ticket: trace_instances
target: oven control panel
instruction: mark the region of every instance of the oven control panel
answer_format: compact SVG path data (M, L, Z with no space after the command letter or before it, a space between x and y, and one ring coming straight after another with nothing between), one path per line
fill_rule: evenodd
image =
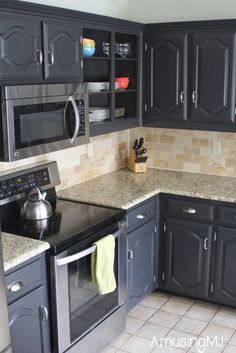
M26 191L30 191L33 187L37 186L42 187L42 186L50 184L50 179L49 172L47 168L39 170L33 172L9 179L2 181L0 181L0 200L2 200L21 193Z

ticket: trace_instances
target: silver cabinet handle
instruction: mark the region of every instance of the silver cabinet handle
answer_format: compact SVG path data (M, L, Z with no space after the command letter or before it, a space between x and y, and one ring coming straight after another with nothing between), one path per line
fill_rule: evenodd
M195 105L196 103L196 91L193 91L192 94L192 101Z
M9 292L14 293L18 291L23 287L24 287L24 283L21 281L16 281L12 283L7 287L7 288Z
M44 305L40 306L40 311L41 317L43 321L47 321L49 317L48 310L49 309L45 306Z
M72 138L67 139L69 140L71 144L74 143L75 140L78 134L80 126L80 117L77 105L75 100L73 96L69 96L69 97L66 104L64 111L64 125L66 125L66 113L69 102L72 104L75 116L75 127L74 132Z
M191 214L196 214L197 213L196 209L195 209L191 207L184 207L183 210L184 213Z
M180 94L180 101L183 105L184 101L184 94L183 90Z
M144 213L136 215L136 218L139 219L144 219L148 216L147 215L144 211Z
M208 246L208 238L207 236L204 240L204 250L207 250Z
M36 51L37 65L41 65L43 60L43 57L42 50L38 49Z
M55 61L54 52L53 48L52 50L48 51L48 66L53 66Z
M128 261L131 261L133 258L134 257L133 252L132 250L128 250Z

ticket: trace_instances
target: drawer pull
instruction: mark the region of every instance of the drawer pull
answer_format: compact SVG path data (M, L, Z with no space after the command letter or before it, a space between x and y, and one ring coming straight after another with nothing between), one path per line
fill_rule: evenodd
M208 246L208 238L207 236L204 240L204 250L207 250Z
M43 305L39 307L41 308L40 309L42 321L47 321L49 316L47 307Z
M197 213L196 209L195 209L191 207L184 207L183 210L184 213L191 214L196 214Z
M136 218L139 219L144 219L148 216L147 215L144 211L144 213L136 215Z
M8 286L8 291L14 293L18 291L23 287L24 287L24 283L21 281L16 281L14 282Z
M128 250L128 261L131 261L133 258L133 251L132 250Z

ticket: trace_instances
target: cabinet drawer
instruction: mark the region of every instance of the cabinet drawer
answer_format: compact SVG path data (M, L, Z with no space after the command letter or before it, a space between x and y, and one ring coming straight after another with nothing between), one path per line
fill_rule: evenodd
M217 219L219 222L232 224L236 224L236 207L235 207L217 206Z
M155 218L155 209L156 211L155 204L155 200L153 197L153 199L130 211L130 213L128 210L128 229L127 231L128 233Z
M201 203L196 202L191 200L178 200L170 198L166 200L166 214L169 216L179 217L187 219L193 219L212 220L213 218L213 206L207 204Z
M14 301L22 296L26 294L38 286L43 283L42 260L40 259L25 266L8 275L6 275L5 279L7 290L7 298L8 304Z

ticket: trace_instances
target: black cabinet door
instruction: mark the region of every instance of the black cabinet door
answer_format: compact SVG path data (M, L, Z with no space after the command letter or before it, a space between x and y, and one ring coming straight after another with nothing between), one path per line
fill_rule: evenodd
M235 40L233 33L227 32L205 32L201 33L193 33L193 78L191 96L190 112L191 120L197 122L201 122L234 123L234 117L235 95L232 95L232 85L235 86L235 80L233 66L235 67L235 53L233 53L233 48Z
M202 298L209 296L208 295L210 264L210 254L212 238L212 227L211 225L181 220L172 219L168 218L167 221L166 233L164 234L165 240L165 267L163 275L164 280L162 284L163 289L186 295Z
M151 292L154 288L155 283L154 272L155 267L154 256L155 248L154 250L155 238L155 221L151 221L132 232L127 236L128 242L128 260L127 283L127 310L131 309L141 301L141 300L146 294Z
M188 38L186 33L178 33L176 34L165 34L148 36L147 51L147 78L146 82L147 90L147 117L152 120L171 121L182 121L187 120L187 52Z
M82 81L82 36L81 27L78 25L71 25L67 23L60 22L60 24L54 23L47 23L43 22L44 48L44 57L45 79L51 79L71 81Z
M42 79L42 54L41 31L41 27L40 22L31 21L27 18L20 19L12 17L11 19L5 18L1 18L0 23L0 78L1 82L13 80L22 79L21 83L26 80L38 79Z
M215 257L214 274L214 289L212 294L214 301L228 305L236 306L236 242L236 229L232 228L220 227L220 225L217 229L217 236Z
M13 351L15 353L24 353L28 352L41 353L50 353L49 327L47 315L45 308L45 298L44 287L42 286L15 302L8 307L11 340Z

